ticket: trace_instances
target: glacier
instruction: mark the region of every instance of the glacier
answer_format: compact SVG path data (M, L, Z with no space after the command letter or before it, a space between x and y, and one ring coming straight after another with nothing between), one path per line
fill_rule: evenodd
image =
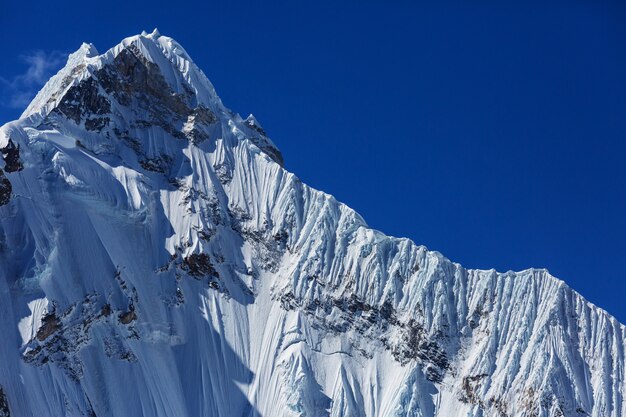
M439 417L458 416L625 416L625 326L541 268L509 273L468 269L407 239L391 237L370 228L357 213L331 196L307 186L285 168L282 154L253 115L244 118L224 106L210 81L176 41L155 31L129 37L102 55L89 43L70 55L66 66L45 85L19 119L0 127L0 416L225 416Z

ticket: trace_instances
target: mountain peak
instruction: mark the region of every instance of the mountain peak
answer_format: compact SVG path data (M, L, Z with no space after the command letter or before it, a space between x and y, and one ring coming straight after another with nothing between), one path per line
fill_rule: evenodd
M80 52L83 57L87 58L91 58L98 55L99 53L96 47L91 43L82 43L82 45L81 46L77 52Z
M146 37L158 38L160 35L160 33L156 27L155 27L153 31L149 34L144 30L143 32L142 30L141 36Z
M94 45L85 43L75 52L69 56L67 63L43 88L21 116L23 118L40 112L44 116L54 108L60 98L73 86L88 78L96 78L99 71L108 66L118 64L130 50L134 56L143 60L143 65L154 64L158 70L159 74L174 92L182 93L184 88L186 93L193 93L196 97L198 102L206 105L216 111L222 110L223 106L211 83L204 74L195 64L181 45L171 38L162 35L156 29L150 34L143 33L125 38L117 45L100 56Z
M222 137L221 129L231 123L244 133L239 139L248 139L273 159L283 164L282 155L256 121L244 120L224 107L212 84L205 75L195 64L181 45L172 38L160 35L158 28L149 34L145 32L126 38L103 54L99 54L94 45L85 43L74 53L69 56L67 64L45 85L25 111L21 117L47 121L57 126L64 125L67 120L90 132L95 132L110 136L128 135L141 137L137 130L157 130L179 139L186 139L197 144L211 137L216 138ZM83 144L89 145L88 137Z

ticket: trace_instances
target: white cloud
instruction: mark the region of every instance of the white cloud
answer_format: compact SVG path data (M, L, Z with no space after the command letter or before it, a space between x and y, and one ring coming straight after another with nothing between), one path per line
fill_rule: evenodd
M0 91L3 105L14 108L25 108L34 97L38 91L54 72L56 72L66 59L66 55L58 51L45 52L45 51L38 50L30 53L20 55L20 59L27 66L24 72L9 79L0 76Z

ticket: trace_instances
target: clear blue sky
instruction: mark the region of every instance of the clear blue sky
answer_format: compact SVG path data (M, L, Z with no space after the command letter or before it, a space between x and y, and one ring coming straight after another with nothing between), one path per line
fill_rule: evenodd
M397 236L406 236L469 267L521 270L531 266L545 267L601 307L626 322L626 78L626 15L625 2L508 3L497 1L471 6L450 3L437 7L411 2L244 2L186 2L181 0L138 5L115 1L95 2L3 1L0 6L0 38L2 42L0 123L19 116L19 106L42 78L58 66L58 53L76 50L82 41L93 42L102 53L126 36L158 27L162 33L176 38L212 80L226 105L241 114L254 113L286 156L286 166L307 183L332 194L359 211L372 227Z

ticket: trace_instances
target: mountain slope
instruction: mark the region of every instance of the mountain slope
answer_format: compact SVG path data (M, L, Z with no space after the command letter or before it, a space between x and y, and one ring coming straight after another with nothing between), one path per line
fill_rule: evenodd
M19 119L1 127L0 220L0 335L0 415L23 416L495 416L626 416L624 326L543 270L508 272L469 270L406 239L393 238L368 228L362 217L330 196L307 186L283 168L282 155L253 116L243 118L224 107L210 82L175 41L156 32L130 37L102 55L86 43L69 58L67 66L48 82Z

